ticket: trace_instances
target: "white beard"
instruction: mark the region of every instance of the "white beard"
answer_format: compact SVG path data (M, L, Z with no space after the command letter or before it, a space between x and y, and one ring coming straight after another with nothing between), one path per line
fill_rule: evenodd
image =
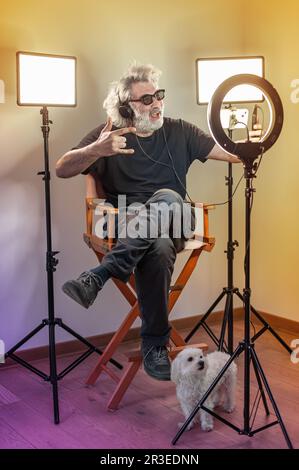
M150 119L150 111L146 112L142 113L133 108L134 110L134 127L136 127L137 132L142 133L148 133L153 132L161 128L163 125L164 105L162 105L162 108L152 108L151 112L159 111L161 114L159 119L154 122L153 123Z

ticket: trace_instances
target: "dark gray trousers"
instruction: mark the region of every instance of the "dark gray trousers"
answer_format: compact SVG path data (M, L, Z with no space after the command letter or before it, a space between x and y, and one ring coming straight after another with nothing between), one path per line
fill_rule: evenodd
M163 346L169 341L170 327L168 320L168 306L169 290L177 252L181 251L184 247L184 237L178 238L161 238L159 233L157 238L133 238L127 237L119 238L114 248L104 256L101 265L108 270L111 276L127 282L133 271L135 275L137 295L142 319L141 336L144 343L159 346ZM145 204L148 210L150 203L163 202L169 205L176 203L180 204L183 215L184 201L178 193L169 189L160 189ZM96 273L96 268L92 271Z

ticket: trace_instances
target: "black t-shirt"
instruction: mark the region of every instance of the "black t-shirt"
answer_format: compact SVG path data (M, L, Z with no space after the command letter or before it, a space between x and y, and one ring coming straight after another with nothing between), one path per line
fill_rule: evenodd
M127 147L135 150L134 154L127 155L123 154L100 158L87 169L82 174L90 173L101 180L104 189L107 196L107 201L117 207L118 195L125 194L127 199L127 205L136 202L144 203L157 189L168 188L176 191L185 199L186 176L189 168L195 159L204 162L215 144L214 140L197 127L181 119L164 118L163 127L156 131L149 137L138 137L141 147L139 145L135 134L126 134ZM104 125L94 129L86 136L81 141L74 149L82 148L97 140Z

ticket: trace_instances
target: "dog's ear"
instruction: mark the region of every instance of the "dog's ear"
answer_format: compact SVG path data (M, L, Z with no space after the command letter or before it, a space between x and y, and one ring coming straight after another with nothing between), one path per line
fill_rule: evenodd
M178 356L172 361L171 366L171 379L174 383L178 384L179 383L180 371L180 359Z

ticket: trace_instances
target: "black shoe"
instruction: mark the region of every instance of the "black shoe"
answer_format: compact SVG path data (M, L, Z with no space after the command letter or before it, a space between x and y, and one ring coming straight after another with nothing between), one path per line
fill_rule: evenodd
M158 380L163 380L167 381L170 380L171 368L167 350L166 346L159 346L147 345L149 346L142 345L142 349L144 369L148 375Z
M67 281L62 287L63 292L85 308L89 308L93 303L102 287L100 280L93 272L88 271L81 274L78 279L74 280Z

